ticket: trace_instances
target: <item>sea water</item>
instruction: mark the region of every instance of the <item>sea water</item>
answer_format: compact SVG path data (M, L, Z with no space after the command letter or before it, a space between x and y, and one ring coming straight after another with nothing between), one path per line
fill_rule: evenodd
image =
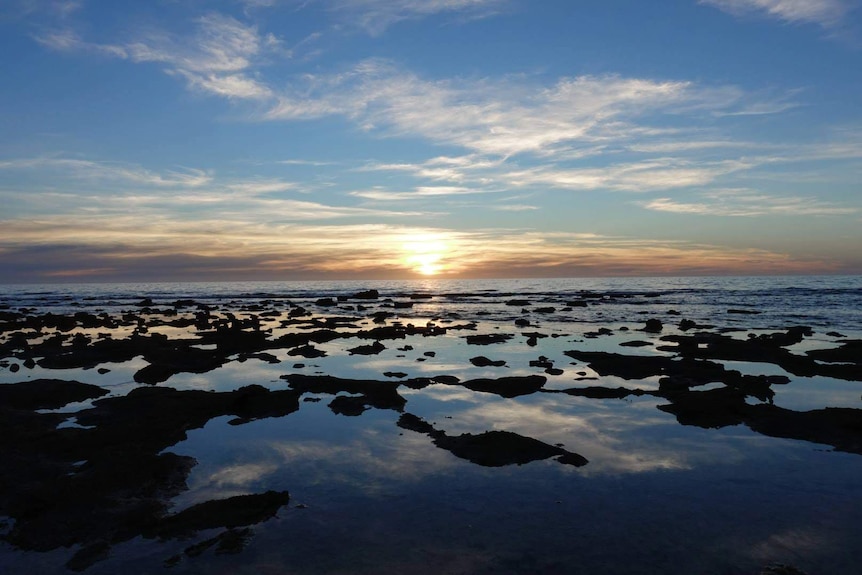
M862 566L862 499L857 481L862 474L862 456L812 442L762 435L743 425L712 427L685 425L659 407L668 401L651 395L598 400L556 392L590 385L657 390L658 377L635 382L600 374L563 354L570 349L662 357L659 336L681 332L674 326L684 318L742 338L804 325L814 332L792 351L833 347L845 340L862 337L862 277L831 277L539 279L507 280L423 280L394 282L283 282L5 286L0 289L0 307L32 313L118 312L188 299L225 310L249 305L306 306L317 314L361 318L393 301L424 293L390 322L474 327L435 336L384 342L386 349L373 356L351 355L349 349L364 342L345 337L318 346L327 356L308 360L275 350L279 363L235 360L204 374L178 373L159 385L179 389L231 390L252 384L285 390L290 373L385 381L384 372L404 372L411 378L450 374L463 380L543 373L529 364L541 355L564 372L547 376L544 392L509 398L447 384L398 391L407 400L404 409L452 436L507 430L584 456L590 462L578 468L548 460L496 467L479 466L435 445L430 437L398 426L398 410L372 408L352 417L330 410L331 394L308 394L296 413L230 426L228 417L214 418L166 451L196 458L184 492L172 501L174 512L204 501L270 490L290 490L291 503L270 520L256 526L247 548L237 555L201 554L165 570L164 561L191 543L136 538L113 547L108 557L89 568L87 573L716 573L756 573L771 563L790 564L811 573L852 573ZM791 383L775 387L774 405L800 412L832 407L862 409L862 382L790 375ZM120 396L137 387L132 375L147 363L139 357L100 374L88 369L0 371L0 384L48 376L94 383ZM25 552L0 546L0 573L62 573L72 550ZM376 288L381 298L362 312L354 299L323 311L313 307L319 298L345 296ZM723 362L747 375L788 375L772 363ZM468 345L465 334L512 333L511 341L485 346ZM502 367L475 367L469 361L480 354L506 363ZM665 323L659 335L639 331L650 317ZM537 331L549 336L530 346L524 331ZM638 339L651 345L624 349L619 344ZM586 308L567 305L579 298L590 302ZM517 329L513 321L527 318L531 326ZM611 334L589 336L604 326Z

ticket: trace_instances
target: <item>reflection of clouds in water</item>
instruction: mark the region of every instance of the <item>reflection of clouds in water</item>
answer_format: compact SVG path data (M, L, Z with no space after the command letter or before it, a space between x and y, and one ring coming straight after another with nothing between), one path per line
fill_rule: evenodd
M242 464L225 467L209 475L202 483L221 487L226 486L246 486L260 481L263 477L272 473L277 469L277 465L270 463L266 464L262 463L254 463L250 464Z
M351 485L369 493L381 492L394 480L399 483L416 482L458 465L457 460L447 452L433 447L425 436L406 432L403 436L384 437L375 433L367 433L348 443L335 445L331 443L319 441L307 441L299 442L272 440L266 445L284 466L294 468L303 473L305 482L312 484Z
M774 533L764 539L751 544L748 552L753 559L762 564L774 561L776 557L785 558L785 562L795 562L802 558L810 560L812 556L828 557L833 555L839 550L840 544L833 534L819 532L816 528L807 526L788 529Z
M489 396L486 394L481 394L456 385L451 386L440 384L434 384L420 390L414 390L407 388L399 389L399 393L408 399L412 397L425 397L442 402L467 402L475 404L482 403L484 399ZM407 410L409 411L411 406L408 402Z
M258 492L258 487L280 468L276 462L266 462L244 463L229 465L217 469L203 476L193 473L190 477L189 490L174 499L172 512L177 512L196 504L215 499L221 499Z
M567 407L560 404L559 396L547 399L541 398L526 404L517 401L498 399L483 402L456 415L453 424L447 423L447 432L451 434L470 432L475 433L491 429L511 431L552 444L561 443L568 449L586 457L591 462L577 472L588 475L607 473L636 473L661 469L689 469L688 454L679 450L679 444L672 447L657 444L655 431L677 424L660 415L650 416L639 406L634 409L610 409L596 402L588 412L575 406L576 412L560 411ZM654 403L648 402L642 407L654 409Z
M185 372L172 375L163 385L180 390L201 390L232 391L244 386L255 384L263 385L272 390L283 389L287 386L284 381L279 381L279 376L285 372L285 364L271 364L255 358L250 358L243 362L232 361L215 369L201 374L197 374Z

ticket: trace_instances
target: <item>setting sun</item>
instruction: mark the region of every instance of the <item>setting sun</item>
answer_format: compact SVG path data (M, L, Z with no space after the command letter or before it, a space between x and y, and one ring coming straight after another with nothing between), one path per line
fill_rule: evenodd
M443 259L447 251L447 244L429 233L428 235L414 236L404 243L402 247L404 253L403 261L411 270L423 275L437 275L444 271Z

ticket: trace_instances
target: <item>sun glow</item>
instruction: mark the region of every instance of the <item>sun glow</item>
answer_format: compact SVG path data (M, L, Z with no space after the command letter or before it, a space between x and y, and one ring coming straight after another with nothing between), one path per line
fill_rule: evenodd
M422 275L430 276L439 274L445 271L443 260L448 249L446 243L431 235L426 236L414 236L404 243L402 247L404 253L403 260L404 264L412 270Z

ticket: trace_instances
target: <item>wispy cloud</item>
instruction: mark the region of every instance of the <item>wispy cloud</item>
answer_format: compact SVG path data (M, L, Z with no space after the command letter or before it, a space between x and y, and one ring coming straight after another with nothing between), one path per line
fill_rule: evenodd
M156 31L141 34L141 38L132 41L109 44L104 44L85 41L72 29L63 29L42 33L35 39L45 46L58 51L79 51L92 52L140 63L152 62L166 64L166 72L185 79L191 88L231 99L249 99L256 100L272 98L273 94L270 88L249 73L258 63L257 58L274 45L274 37L262 36L256 27L243 23L232 17L216 13L211 13L197 18L195 33L189 37L179 37Z
M727 174L752 167L751 162L741 161L697 162L670 158L658 158L658 159L628 164L620 164L599 168L563 169L551 167L541 167L506 173L503 178L515 186L549 186L555 188L574 190L595 190L599 189L623 191L640 192L699 186L711 183L718 178Z
M306 76L289 91L278 95L277 102L264 117L270 120L314 119L330 115L345 115L367 131L393 136L417 135L437 143L456 145L479 154L509 157L520 154L555 154L571 151L571 145L595 145L650 135L649 117L658 113L685 118L705 113L728 114L751 114L760 100L733 86L709 87L685 81L630 78L614 75L562 78L549 87L511 78L468 80L464 79L428 80L401 70L388 61L367 60L342 73L325 76ZM788 100L771 110L775 113L791 105ZM766 104L757 113L768 112Z
M455 14L470 19L486 17L495 13L510 0L328 0L332 10L340 15L344 21L360 26L372 35L379 35L390 26L401 21L418 19L444 13Z
M463 187L449 186L420 186L411 191L403 192L399 192L382 189L377 189L354 191L350 192L349 195L366 199L378 201L392 201L415 200L433 198L439 198L449 196L457 196L492 193L490 190L481 190Z
M700 3L711 5L733 15L762 14L790 23L814 23L826 28L832 28L838 26L851 9L851 5L845 0L700 0Z
M119 181L141 185L178 188L192 188L204 186L212 181L211 175L202 170L189 168L161 173L144 169L138 166L118 163L99 162L87 160L51 157L37 157L0 160L0 170L42 170L55 171L79 179L94 181Z
M769 195L743 189L729 189L700 194L704 201L694 202L686 202L674 200L670 198L659 198L640 203L645 209L683 214L747 217L774 215L779 216L801 216L805 217L845 215L859 213L860 209L850 206L843 206L809 197Z
M129 214L121 215L78 215L2 221L4 235L0 242L4 272L28 273L31 282L45 275L97 269L112 270L103 277L117 279L158 269L161 277L180 278L217 276L222 278L403 277L420 269L420 263L430 261L444 274L494 278L505 272L518 276L641 275L725 273L780 273L830 271L841 265L827 260L810 261L767 250L731 248L687 242L604 236L587 233L550 233L527 230L475 230L469 231L390 224L351 224L325 225L291 222L199 218L189 222L167 212L157 216ZM219 230L218 241L213 241L213 230ZM19 276L3 275L13 281Z

